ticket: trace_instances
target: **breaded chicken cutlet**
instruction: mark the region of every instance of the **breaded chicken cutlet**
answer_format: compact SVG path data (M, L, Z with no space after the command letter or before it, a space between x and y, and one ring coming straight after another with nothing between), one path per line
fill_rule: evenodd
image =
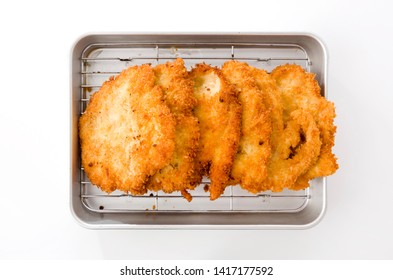
M242 109L234 89L226 80L219 69L205 64L198 64L191 72L191 76L195 83L194 90L195 96L197 100L197 105L195 109L195 114L199 120L200 130L200 135L199 148L197 158L201 175L209 175L211 182L209 189L211 200L217 199L224 191L228 183L230 174L240 138L241 115Z
M175 137L175 147L173 155L169 164L164 167L155 174L151 179L148 187L150 190L157 191L161 190L168 193L179 191L190 201L192 196L186 191L194 189L199 182L198 178L195 159L198 147L199 137L199 130L198 119L194 116L193 111L196 104L196 100L194 96L194 84L186 68L182 59L178 58L173 62L157 65L154 70L157 85L161 86L164 93L164 98L171 111L174 116L176 122Z
M81 117L79 123L79 131L82 156L82 164L91 182L107 192L111 192L117 189L137 195L146 193L148 181L156 172L169 164L172 158L175 147L175 120L164 100L164 96L161 87L155 85L155 76L152 68L148 65L129 67L118 76L104 83L99 91L92 96L85 112Z
M266 93L260 90L257 85L250 66L246 63L232 60L234 61L226 61L222 67L222 72L225 78L235 87L238 92L239 99L242 106L241 137L238 149L231 172L231 185L241 184L241 187L253 193L257 193L262 190L258 187L267 178L267 164L271 154L270 138L272 130L271 109L266 99Z
M286 117L292 112L299 109L309 112L315 121L320 133L320 140L321 144L319 156L316 161L307 172L298 178L295 184L289 188L296 190L307 188L311 179L319 177L331 175L338 169L337 159L332 152L332 148L334 144L334 137L336 130L334 123L335 113L334 104L325 99L320 93L320 88L315 78L315 74L305 72L304 69L297 65L284 65L276 67L271 74L282 94L282 101L285 107L284 114Z
M281 191L286 187L290 187L294 185L298 177L305 173L315 162L319 154L320 146L319 131L310 113L302 110L293 111L289 116L284 119L284 109L286 109L282 101L281 93L278 88L275 81L266 71L252 67L252 72L259 89L266 94L267 102L270 106L272 111L271 115L272 119L271 152L271 157L267 164L267 170L268 176L259 186L260 191L271 190L277 192Z

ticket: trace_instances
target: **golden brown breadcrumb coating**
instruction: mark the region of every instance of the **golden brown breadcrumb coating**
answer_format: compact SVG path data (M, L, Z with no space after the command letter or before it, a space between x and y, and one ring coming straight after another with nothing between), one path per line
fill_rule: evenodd
M210 198L213 200L219 197L224 191L227 185L240 138L241 112L242 110L235 91L226 80L219 69L205 64L198 64L191 72L191 76L195 82L194 93L197 100L197 105L195 109L195 115L199 118L200 132L200 140L197 161L202 174L209 175L211 182L209 189L210 193Z
M271 111L266 100L266 94L259 89L252 73L252 69L247 63L236 61L228 61L223 64L222 71L224 76L230 83L234 85L239 94L239 99L243 109L242 117L241 136L239 146L231 172L231 184L240 184L242 188L254 193L261 192L259 186L267 178L267 165L271 152L270 139L272 130Z
M337 160L332 152L332 148L334 144L334 137L336 128L333 122L335 117L335 111L334 104L325 99L320 93L320 88L315 78L315 74L305 72L304 69L297 65L288 65L279 66L272 71L271 75L276 82L278 87L282 94L282 101L284 105L284 117L288 117L290 113L298 109L301 109L309 112L315 121L320 132L321 145L320 154L316 162L305 174L301 176L291 188L296 190L303 189L309 186L309 180L318 177L332 175L338 168Z
M129 67L118 76L104 83L99 91L92 96L85 112L81 117L79 122L82 157L82 164L91 182L107 192L117 189L134 194L146 194L146 186L150 177L170 162L175 148L175 120L164 100L163 92L159 86L155 85L155 76L152 68L148 65Z
M272 155L267 165L268 175L265 181L259 186L260 190L282 191L284 187L292 186L300 175L304 174L316 160L319 154L320 147L319 132L314 120L310 114L301 110L294 111L284 122L283 116L284 108L282 101L281 93L277 88L275 80L264 70L253 68L253 75L260 90L266 94L268 103L272 110L272 132L271 141Z
M271 190L275 192L280 192L285 188L289 188L293 186L298 178L308 170L316 161L320 152L321 143L319 130L311 114L305 111L298 109L291 113L288 120L285 124L285 128L282 130L271 159L268 164L268 177L262 184L262 189L267 190Z
M168 193L175 191L180 191L185 194L187 189L194 189L199 182L195 173L197 172L195 164L196 153L198 148L199 134L199 129L198 120L193 114L193 110L196 104L196 100L193 93L194 84L185 67L182 59L178 58L173 62L157 65L154 69L156 80L156 84L162 87L165 100L176 120L175 141L175 149L173 155L169 164L157 172L152 178L149 184L149 189L156 191L162 190ZM184 195L190 201L191 195Z

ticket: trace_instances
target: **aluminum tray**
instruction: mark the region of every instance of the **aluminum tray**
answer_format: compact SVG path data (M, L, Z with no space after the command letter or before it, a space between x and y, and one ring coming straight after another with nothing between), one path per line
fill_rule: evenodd
M321 220L326 207L326 178L314 179L309 189L296 192L287 190L281 193L272 193L268 192L258 195L252 195L237 186L229 187L222 197L213 202L209 200L209 194L204 192L202 186L192 193L193 197L191 204L177 194L152 193L142 196L133 196L117 192L108 195L91 185L81 166L80 151L78 136L78 119L85 109L90 97L106 79L131 65L147 63L154 65L179 57L183 58L187 67L203 62L218 66L228 59L236 59L270 71L278 65L289 63L299 64L308 71L315 73L322 90L322 94L326 96L326 77L327 57L324 45L315 36L308 34L259 34L97 34L87 35L79 39L72 48L71 65L71 209L77 221L83 226L94 229L178 229L182 228L197 229L295 229L311 227ZM202 185L210 183L206 179Z

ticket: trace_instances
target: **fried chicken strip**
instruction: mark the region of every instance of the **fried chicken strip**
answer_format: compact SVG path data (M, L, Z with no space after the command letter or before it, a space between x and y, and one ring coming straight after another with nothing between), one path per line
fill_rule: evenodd
M171 161L175 146L175 120L164 100L164 96L160 87L155 85L155 76L152 68L148 65L129 67L115 78L111 79L103 84L100 90L93 95L85 112L81 117L79 123L79 128L82 157L82 164L91 182L107 192L111 192L117 189L137 195L146 193L146 188L149 178Z
M197 160L201 175L209 175L211 182L209 189L211 200L217 199L224 191L227 186L235 155L238 148L240 137L241 114L242 110L235 91L231 85L227 82L219 69L205 64L198 64L191 72L191 76L195 82L194 93L197 100L197 105L195 109L195 115L199 118L200 132L200 144L197 156Z

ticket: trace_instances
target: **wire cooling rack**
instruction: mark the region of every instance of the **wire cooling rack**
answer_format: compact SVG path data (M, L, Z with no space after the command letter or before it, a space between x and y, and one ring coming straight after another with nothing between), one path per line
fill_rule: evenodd
M81 70L80 103L82 115L92 94L100 88L103 82L116 75L129 66L150 63L152 66L181 57L189 69L196 64L204 62L216 66L220 66L227 60L234 59L246 62L252 66L270 71L277 66L288 63L295 63L310 71L311 62L306 52L300 46L293 44L212 44L208 43L186 44L166 44L107 43L103 44L94 44L84 51L81 58ZM110 213L145 211L166 212L204 212L208 211L225 212L297 212L303 209L311 197L309 190L295 191L285 190L280 193L265 192L257 195L251 194L237 186L228 186L221 198L210 202L209 193L204 191L204 186L210 183L209 178L204 178L201 185L191 192L193 199L190 203L177 193L169 194L161 192L150 192L144 195L136 196L116 191L110 194L105 193L96 187L92 185L81 165L81 198L83 205L93 212ZM310 188L317 184L317 180L313 180Z

